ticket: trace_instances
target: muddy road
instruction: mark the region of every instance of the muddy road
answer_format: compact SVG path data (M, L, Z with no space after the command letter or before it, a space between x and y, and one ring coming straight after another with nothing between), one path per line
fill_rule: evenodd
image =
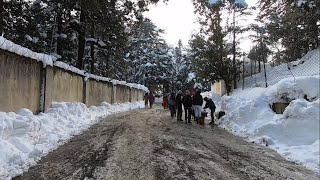
M81 135L76 136L67 143L51 153L40 161L38 166L33 167L22 176L15 178L15 180L47 180L98 179L131 180L135 179L148 180L179 179L195 179L204 180L208 179L227 180L272 179L276 180L299 179L319 179L313 172L286 160L268 148L247 142L230 134L224 130L216 127L203 126L179 122L169 117L169 113L157 106L152 109L145 109L122 113L102 119L100 123L93 126Z

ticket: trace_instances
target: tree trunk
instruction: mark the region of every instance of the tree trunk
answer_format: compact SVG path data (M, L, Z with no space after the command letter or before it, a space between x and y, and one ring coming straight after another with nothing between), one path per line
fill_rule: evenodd
M1 36L4 32L3 24L3 20L4 16L3 18L4 9L3 7L4 3L3 0L0 0L0 31L1 35L0 33Z
M109 63L110 59L110 55L109 52L107 52L106 57L106 64L105 77L109 77L109 70L110 68L109 65L110 67Z
M95 62L94 51L95 46L94 48L94 43L91 43L91 49L90 47L91 51L91 74L94 74L94 66ZM94 26L95 28L94 24L94 21L92 21L91 24L91 38L94 38Z
M237 73L236 64L236 41L235 37L236 39L235 28L235 4L233 4L233 72L234 70L233 75L234 89L238 88L237 87L237 76L236 71Z
M258 59L259 65L258 63L259 72L260 74L261 70L261 60L263 56L263 50L262 45L260 42L260 47L258 53ZM261 42L261 39L260 40Z
M57 34L59 35L57 39L56 48L57 51L55 52L58 54L62 56L63 56L62 40L60 36L63 31L62 28L62 10L58 10L57 19Z
M84 69L84 58L85 44L86 24L85 25L86 17L86 7L83 2L85 1L83 0L81 0L80 3L81 8L80 17L80 29L78 33L79 33L78 44L78 57L76 67L80 69Z

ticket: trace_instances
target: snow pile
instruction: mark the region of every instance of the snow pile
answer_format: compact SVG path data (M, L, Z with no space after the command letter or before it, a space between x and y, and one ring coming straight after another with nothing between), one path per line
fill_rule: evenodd
M99 107L92 106L88 109L84 103L53 103L51 108L45 113L41 113L38 115L33 115L31 111L27 109L21 109L18 113L8 112L10 113L0 112L0 179L9 179L23 173L23 171L27 171L30 166L35 165L37 161L51 151L64 143L73 136L79 134L84 130L88 128L99 120L98 117L101 117L120 112L144 107L143 102L118 104L112 105L104 102Z
M226 116L222 117L219 121L220 126L239 136L246 137L250 141L264 144L270 147L288 159L302 164L311 169L319 173L319 128L320 115L319 113L320 103L319 96L320 78L318 74L315 76L310 76L284 79L274 85L267 88L252 88L241 91L236 91L231 97L222 97L221 105L221 109L226 112ZM273 102L285 102L287 101L291 102L285 110L283 114L276 114L271 108Z

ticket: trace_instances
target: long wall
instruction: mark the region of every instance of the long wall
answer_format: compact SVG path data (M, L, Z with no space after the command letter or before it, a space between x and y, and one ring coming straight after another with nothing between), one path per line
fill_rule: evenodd
M6 112L11 111L15 111L23 107L27 108L36 113L39 111L40 101L40 92L41 72L42 64L32 60L25 60L25 57L18 56L10 52L0 50L0 111L4 111Z
M53 101L58 102L82 102L89 106L96 105L94 106L100 105L101 102L115 103L134 102L143 100L144 91L127 86L89 78L71 71L55 66L49 66L43 67L43 64L33 59L28 58L0 49L0 111L7 112L15 112L22 108L27 108L36 113L47 110Z

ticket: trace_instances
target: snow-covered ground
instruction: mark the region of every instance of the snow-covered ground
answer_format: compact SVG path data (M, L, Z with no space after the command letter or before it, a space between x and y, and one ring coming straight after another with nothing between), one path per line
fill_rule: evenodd
M112 105L107 103L101 103L101 106L92 106L88 108L82 103L53 103L51 108L45 113L41 113L38 115L33 115L31 111L27 109L21 109L18 113L10 112L8 113L0 112L0 179L10 179L15 176L19 175L26 171L30 166L35 165L38 160L59 146L63 144L73 136L79 134L97 122L102 117L116 113L144 107L144 103L142 102L117 104Z
M317 74L316 76L299 77L283 79L278 83L267 88L251 88L234 92L231 96L223 96L220 101L216 94L204 93L204 96L215 96L212 98L218 106L218 110L220 109L226 112L226 116L222 117L218 122L219 126L226 129L233 134L244 137L250 142L261 143L275 150L289 160L299 163L312 170L319 173L320 158L319 153L319 141L320 103L319 96L320 78ZM283 114L276 114L271 108L272 103L285 101L283 100L291 100L290 104L285 110ZM308 99L307 101L304 97Z

